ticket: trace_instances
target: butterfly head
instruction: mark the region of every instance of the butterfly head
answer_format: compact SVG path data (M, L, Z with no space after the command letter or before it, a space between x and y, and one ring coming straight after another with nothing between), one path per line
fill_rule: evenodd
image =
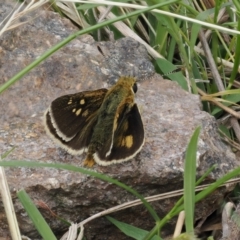
M127 88L131 88L132 92L135 93L137 92L137 88L136 79L135 77L131 77L127 76L129 77L120 77L117 83L118 85L122 85L122 86Z

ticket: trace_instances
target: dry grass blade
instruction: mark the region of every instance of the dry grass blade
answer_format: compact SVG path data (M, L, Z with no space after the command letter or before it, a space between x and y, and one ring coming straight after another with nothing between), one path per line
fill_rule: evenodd
M79 14L78 9L77 11L76 6L74 2L57 1L56 3L57 5L66 16L67 16L73 21L81 27L84 28L86 28L90 26Z
M69 229L69 234L67 238L67 240L75 240L77 236L77 231L78 227L77 224L73 223L72 223Z
M216 59L218 64L219 63L228 68L232 69L234 64L231 62L221 58L217 57ZM204 51L200 48L196 46L195 45L194 49L196 52L204 56L205 56L205 55ZM239 65L238 71L240 72L240 67Z
M18 7L15 11L13 11L6 16L4 20L0 23L0 26L4 24L4 25L0 31L0 36L5 32L20 26L30 21L31 19L27 21L23 22L18 22L19 18L26 15L31 12L37 10L43 5L49 2L48 0L40 0L35 2L34 0L33 0L23 8L24 4L25 6L26 1L25 1L21 4ZM17 5L16 6L17 8Z
M124 36L127 36L132 38L144 45L147 49L150 55L154 58L164 58L148 44L133 31L124 23L122 22L117 22L113 24ZM107 8L100 6L97 8L101 14L104 14ZM117 17L112 13L111 12L105 17L108 19L113 19Z
M207 94L200 89L198 87L198 91L201 96L202 94L201 100L204 101L209 101L213 103L222 109L229 113L233 116L239 119L240 119L240 114L232 109L226 106L219 102L220 99L217 99L207 95Z
M11 235L13 240L20 240L22 239L21 236L17 221L13 205L10 192L8 186L6 177L5 172L3 167L0 167L0 191L2 198L2 200L7 218Z
M66 234L60 239L63 240L81 240L83 237L84 230L83 226L80 226L80 232L78 236L77 235L78 225L76 223L72 223L71 226L70 226L68 231L67 234Z
M183 211L181 211L178 216L178 218L175 229L173 236L173 238L175 238L181 234L183 225L184 225L185 217L185 212Z
M5 32L10 29L10 25L13 24L14 20L17 17L15 17L18 13L22 7L24 3L24 2L14 11L13 11L6 16L4 20L0 23L0 27L2 25L4 24L4 26L3 27L0 32L0 36ZM6 21L8 21L5 24L3 23ZM17 6L16 4L15 6Z
M232 127L239 142L240 142L240 128L238 120L236 118L232 117L230 120L231 124Z
M93 10L94 16L98 23L102 22L106 17L112 9L113 7L114 6L109 6L105 9L107 10L102 14L100 15L99 20L97 16L97 11L94 10L94 12ZM114 38L112 32L110 31L108 26L104 28L106 33L107 33L109 39L113 41L114 41ZM102 39L101 38L101 33L98 29L98 40Z
M141 205L142 203L142 201L138 199L139 200L136 200L119 205L108 209L98 213L86 219L78 224L78 227L82 227L87 223L95 219L109 214L115 212L129 208L134 206ZM157 201L172 197L180 196L183 194L183 190L182 189L180 190L173 191L166 193L160 194L144 198L149 202ZM235 178L237 179L230 180L228 181L224 184L220 186L220 187L232 185L236 183L240 182L240 178ZM208 187L211 184L206 184L204 185L198 186L195 188L196 192L200 191ZM62 237L60 240L65 240L68 235L68 232L66 232Z
M203 30L200 30L199 35L200 40L202 44L205 54L206 57L210 68L213 76L213 78L217 87L219 91L224 91L225 89L224 87L219 73L214 60L211 54L211 51L208 45L207 41L203 32Z
M234 206L233 203L229 202L224 206L224 208L222 214L222 233L223 231L222 235L223 239L225 236L226 238L230 236L230 232L228 232L232 229L229 228L229 218L230 220L232 210Z
M220 10L217 18L217 22L220 23L221 23L221 19L222 19L226 11L226 8L223 8L221 9ZM212 33L212 30L206 30L206 32L204 34L207 41L210 37ZM199 49L202 45L202 44L200 41L197 45L198 48L199 46Z
M78 237L77 240L79 240L83 239L84 229L83 225L80 225L80 232Z
M97 23L98 21L98 23L103 21L112 9L114 7L110 6L109 7L108 6L103 14L102 13L98 20Z
M240 144L238 144L238 143L234 141L226 135L225 134L225 133L219 130L222 135L222 139L226 142L231 146L236 149L240 151Z
M236 30L224 27L214 24L209 23L205 21L201 21L194 18L185 17L185 16L174 13L161 10L157 9L152 10L152 12L154 12L159 13L164 15L174 17L172 18L180 19L194 23L196 23L202 26L205 26L211 28L215 30L223 31L230 34L239 34L240 36L240 32ZM144 6L133 4L118 2L102 0L66 0L63 2L76 2L80 3L97 4L104 4L110 6L110 5L114 6L125 7L135 9L145 9L146 7Z

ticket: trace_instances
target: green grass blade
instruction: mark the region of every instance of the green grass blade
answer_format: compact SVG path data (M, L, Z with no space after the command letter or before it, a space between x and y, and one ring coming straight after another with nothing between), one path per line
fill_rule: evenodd
M194 132L191 138L187 148L184 166L184 206L186 218L185 224L187 233L193 233L194 219L195 196L195 192L196 172L196 161L197 147L198 139L200 132L201 128L199 126Z
M237 94L233 94L225 96L224 95L224 100L225 98L226 102L222 102L223 105L228 106L235 104L237 104L240 100L240 95L239 93ZM221 112L223 110L219 107L214 107L212 113L210 114L215 115ZM230 102L227 102L228 101Z
M182 73L183 72L172 72L178 69L176 66L167 60L165 59L158 58L155 62L156 62L157 66L161 72L165 75L170 79L173 81L177 82L183 89L187 91L188 89L187 83L185 78Z
M28 195L24 190L19 190L21 191L17 192L17 195L22 204L28 215L30 217L38 232L42 237L43 239L48 240L57 240L57 239L53 233L43 217Z
M171 73L167 75L169 79L171 79L173 81L177 82L181 87L183 89L187 91L188 91L188 88L186 79L182 73L183 72L173 72L175 73Z
M171 210L162 220L157 222L156 226L149 232L145 238L145 239L149 239L157 233L157 231L160 231L162 227L163 226L171 219L175 216L180 213L180 211L184 210L184 206L183 202L184 198L182 197L181 197L174 206ZM197 186L213 171L216 167L216 165L214 165L208 169L200 179L196 182L195 186ZM196 130L195 131L196 133Z
M193 50L195 45L198 38L198 36L199 32L202 27L201 25L194 23L193 22L191 29L191 30L190 47L193 52ZM214 9L208 9L204 11L199 13L199 14L194 17L197 19L203 21L207 21L211 13L212 15L214 11Z
M240 35L237 35L237 42L235 48L235 55L234 64L230 79L229 84L227 88L229 89L231 88L234 81L238 72L239 65L240 61ZM237 30L240 31L240 19L238 19L238 25Z
M159 68L164 75L166 74L166 75L178 69L177 68L174 64L173 64L167 60L166 59L158 58L157 60L156 58L156 63Z
M239 176L240 171L240 167L239 167L237 168L236 168L230 172L226 174L221 178L217 180L217 181L213 183L205 189L197 194L195 197L195 203L199 202L200 201L205 198L215 190L223 184L229 180L234 178L238 176ZM185 209L183 208L185 207L181 206L177 209L176 210L175 215L176 215L181 211Z
M0 154L0 159L3 159L7 157L11 152L15 150L16 147L12 147L11 149L1 155Z
M15 160L17 161L4 161L0 162L0 166L17 167L28 167L32 168L43 167L54 168L59 169L63 169L75 172L80 172L80 173L89 175L114 184L126 190L141 200L146 208L152 216L153 217L155 221L156 221L160 220L157 214L150 204L145 200L143 196L138 193L138 192L126 185L118 181L103 174L98 173L84 168L78 167L72 165L55 163L42 163L30 161L19 161Z
M141 229L117 220L111 217L107 216L106 217L107 219L123 232L124 234L137 240L143 239L148 233L148 231ZM155 235L151 240L161 240L161 238L160 237Z

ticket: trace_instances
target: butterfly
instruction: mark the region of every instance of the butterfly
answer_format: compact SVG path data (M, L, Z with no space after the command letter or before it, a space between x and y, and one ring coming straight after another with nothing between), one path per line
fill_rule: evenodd
M106 166L112 164L124 162L133 158L141 149L144 143L144 129L140 113L136 103L134 101L134 97L137 90L136 79L133 77L120 77L114 86L109 89L100 89L92 91L85 91L73 94L62 96L54 100L44 114L44 123L47 134L61 147L66 150L71 154L76 155L80 155L86 151L87 155L83 165L91 167L96 163Z

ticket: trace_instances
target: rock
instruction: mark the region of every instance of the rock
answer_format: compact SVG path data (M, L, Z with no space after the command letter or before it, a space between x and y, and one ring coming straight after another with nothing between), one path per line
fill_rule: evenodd
M44 130L42 123L42 115L52 100L59 96L80 91L109 87L122 75L135 75L138 79L138 91L135 99L141 111L146 135L146 142L140 154L133 160L117 165L104 166L94 165L93 170L110 176L134 188L145 197L183 188L183 165L186 148L194 129L198 126L202 127L198 148L198 176L202 175L213 163L218 165L217 169L209 176L208 181L214 181L235 167L237 163L235 156L228 147L220 140L215 119L207 113L201 110L201 103L199 97L188 93L181 89L176 83L163 79L158 75L154 73L154 69L148 58L147 52L143 46L129 38L124 38L114 42L95 42L91 36L85 35L77 38L46 60L3 93L0 99L1 114L0 137L0 148L4 153L13 147L17 147L5 160L17 159L47 163L64 163L81 166L85 156L72 156L59 148L49 139ZM67 228L61 221L54 218L44 206L48 206L58 216L71 222L79 222L94 214L106 209L136 199L131 194L112 184L78 173L62 170L46 168L31 169L27 168L6 168L8 180L13 196L15 208L22 234L34 239L39 237L15 195L16 190L24 188L34 201L53 230L60 235L64 233ZM52 12L38 10L38 16L30 22L3 34L0 39L1 52L0 85L26 66L55 44L64 39L77 30L71 22ZM85 226L85 236L89 239L128 239L103 217L91 222ZM112 214L117 219L145 229L151 229L154 225L154 221L144 207L139 206ZM196 218L200 218L219 207L217 204L227 190L218 190L205 201L196 206ZM176 198L155 202L153 205L161 218L174 206ZM8 235L8 229L4 215L0 219L0 238ZM1 203L0 210L3 214L3 207ZM162 230L169 235L169 230ZM5 16L1 15L0 20Z

